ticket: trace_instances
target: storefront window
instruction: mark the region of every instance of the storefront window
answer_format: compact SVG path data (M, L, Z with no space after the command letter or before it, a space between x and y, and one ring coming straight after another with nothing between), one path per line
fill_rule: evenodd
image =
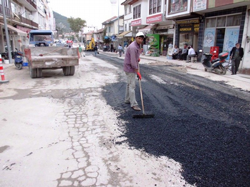
M226 17L218 17L217 20L217 27L225 27L226 19Z
M241 19L241 15L240 14L238 15L228 16L227 19L227 26L239 26L240 24Z
M179 46L179 48L183 48L185 44L190 45L192 45L192 35L189 33L180 33Z
M187 11L187 0L171 0L170 3L170 13L175 13L185 11Z

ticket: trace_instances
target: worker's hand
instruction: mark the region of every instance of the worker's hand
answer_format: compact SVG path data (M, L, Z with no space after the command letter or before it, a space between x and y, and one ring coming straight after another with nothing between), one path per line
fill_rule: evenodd
M140 72L137 72L137 76L139 80L140 79L141 81L141 76Z
M138 62L140 62L140 58L139 57Z

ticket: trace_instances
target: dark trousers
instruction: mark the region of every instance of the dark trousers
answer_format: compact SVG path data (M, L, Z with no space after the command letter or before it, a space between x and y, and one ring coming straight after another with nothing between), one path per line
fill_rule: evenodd
M187 54L181 54L180 59L181 60L186 60L187 56Z
M238 69L240 64L241 59L239 58L235 59L232 59L232 74L237 74Z
M178 59L178 54L173 54L172 57L174 59Z

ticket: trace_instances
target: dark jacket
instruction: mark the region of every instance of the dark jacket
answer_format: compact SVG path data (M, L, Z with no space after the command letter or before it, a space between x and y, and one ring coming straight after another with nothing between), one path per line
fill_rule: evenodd
M240 47L239 50L239 56L242 58L244 55L244 51L242 47ZM233 47L230 53L230 57L231 55L233 59L236 49L236 47Z

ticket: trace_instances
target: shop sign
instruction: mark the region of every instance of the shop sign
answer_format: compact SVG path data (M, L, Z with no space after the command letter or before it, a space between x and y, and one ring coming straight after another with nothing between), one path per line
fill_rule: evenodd
M178 24L182 24L195 23L199 23L199 19L193 19L189 20L179 20L175 22Z
M180 31L191 31L193 29L191 28L180 28Z
M196 11L205 10L207 7L207 0L194 0L193 3L193 11L195 12Z
M162 14L158 14L158 15L151 16L146 18L146 23L149 24L157 22L161 22L162 20Z
M174 29L168 29L168 34L174 34Z
M137 26L141 25L141 19L137 20L131 22L131 26Z

